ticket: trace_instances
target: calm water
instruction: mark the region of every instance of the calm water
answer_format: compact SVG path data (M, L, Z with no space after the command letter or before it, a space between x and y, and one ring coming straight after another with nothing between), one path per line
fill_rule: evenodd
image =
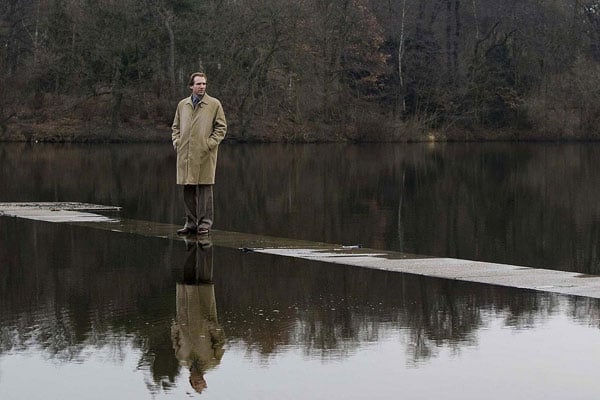
M199 245L2 217L0 225L0 399L128 399L196 397L218 399L333 399L443 398L448 399L597 399L600 392L596 371L600 357L600 301L346 267L235 251L203 243ZM600 174L594 164L600 157L600 145L505 144L465 145L241 145L226 143L221 147L215 192L216 228L333 243L356 244L416 253L500 262L599 274L598 244ZM174 183L174 157L169 144L80 146L1 144L0 201L78 201L122 206L124 217L181 224L181 196Z

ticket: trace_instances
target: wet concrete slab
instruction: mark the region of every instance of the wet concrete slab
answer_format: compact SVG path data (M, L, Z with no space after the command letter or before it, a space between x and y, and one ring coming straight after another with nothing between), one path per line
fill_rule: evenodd
M600 298L600 276L503 264L447 258L441 258L364 248L354 245L332 244L265 236L236 232L213 230L209 236L178 236L175 231L180 227L170 224L125 219L100 213L113 213L119 211L119 207L105 206L81 203L0 203L0 216L22 218L48 222L61 223L130 234L134 234L180 241L210 241L213 245L238 249L243 251L304 259L308 260L433 277L481 283L595 298Z
M589 297L600 298L600 276L582 274L578 273L494 263L445 258L394 259L374 250L372 254L368 254L368 249L362 249L362 254L352 255L344 255L337 251L332 252L304 249L260 249L256 251L270 254L308 259L318 261L413 274L446 279L451 279L488 284L574 295Z
M83 222L107 222L113 220L109 217L92 212L120 211L121 207L96 205L86 203L68 202L33 202L15 203L0 203L0 216L8 216L48 222L72 222L76 221Z

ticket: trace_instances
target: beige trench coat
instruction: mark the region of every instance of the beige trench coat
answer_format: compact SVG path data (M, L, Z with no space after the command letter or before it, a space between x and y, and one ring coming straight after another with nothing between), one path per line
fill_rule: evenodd
M218 322L214 289L214 284L187 285L177 283L176 288L176 319L171 327L171 337L176 357L179 361L180 365L190 367L196 364L196 368L203 372L216 366L220 363L224 353L225 335Z
M214 184L217 159L218 146L225 136L227 127L225 116L221 103L217 99L205 94L195 110L190 97L181 100L177 107L172 127L172 137L173 145L177 153L177 174L176 183L182 185L195 184Z

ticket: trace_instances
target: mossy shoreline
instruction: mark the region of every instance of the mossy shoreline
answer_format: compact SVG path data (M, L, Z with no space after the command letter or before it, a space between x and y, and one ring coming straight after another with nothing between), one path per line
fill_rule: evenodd
M230 125L226 141L258 143L349 143L430 142L519 142L523 141L548 142L600 141L598 135L579 135L567 132L551 134L534 130L512 129L491 129L483 128L479 130L467 129L429 130L387 126L368 132L361 131L357 126L338 126L298 127L282 124L282 126L273 125L254 130L255 134L240 134L235 125ZM151 142L168 142L172 139L170 126L142 120L121 124L117 129L98 123L77 123L65 120L39 122L17 122L6 125L0 129L0 142L77 143L128 143Z

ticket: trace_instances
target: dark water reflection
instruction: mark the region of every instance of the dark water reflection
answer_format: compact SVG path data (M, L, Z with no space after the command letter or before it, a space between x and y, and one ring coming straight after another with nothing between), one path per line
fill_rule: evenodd
M403 340L404 358L396 361L401 365L420 365L439 356L441 348L456 352L479 345L479 335L498 321L501 327L518 330L535 329L562 314L574 323L594 327L598 333L600 303L594 299L571 298L507 288L480 285L294 260L211 247L209 243L182 243L61 225L2 219L0 231L5 240L0 248L0 321L1 325L0 358L20 353L42 353L49 363L84 364L90 357L90 349L108 349L111 354L133 352L138 370L145 374L148 393L164 394L182 387L190 388L188 380L211 387L211 375L217 375L214 369L252 355L263 368L274 358L296 348L308 359L342 362L359 354L366 344L389 340L390 335ZM398 387L378 388L396 394ZM65 398L50 390L48 398ZM119 398L128 398L122 393L113 393ZM112 360L118 366L121 355ZM571 333L571 340L577 340L577 334Z
M374 145L245 145L225 144L220 154L215 197L217 228L221 229L337 243L355 243L413 253L490 261L598 274L600 270L600 203L596 201L600 185L600 171L594 165L600 157L600 144L457 144L435 145L420 144ZM4 144L0 148L0 162L2 166L0 201L82 201L122 206L126 216L138 219L182 223L180 194L174 183L174 156L168 144L67 146Z
M17 399L32 393L26 381L39 382L44 373L50 382L43 395L26 398L94 398L94 383L106 379L96 398L180 397L196 393L192 388L206 386L202 398L392 398L404 394L411 398L425 398L435 388L447 398L466 398L457 370L474 379L468 393L490 395L488 378L517 382L524 376L548 380L542 387L529 381L520 398L557 398L577 387L582 398L600 390L596 383L580 384L593 369L600 342L600 301L309 262L215 247L205 242L182 243L63 225L0 217L0 399ZM596 272L595 242L597 206L594 201L598 173L591 167L599 146L508 145L412 146L223 146L216 194L217 228L331 242L356 243L405 251ZM131 218L180 223L180 195L173 186L173 157L166 145L93 146L41 146L3 145L0 201L81 201L124 206L123 214ZM493 392L501 399L521 389L516 383ZM450 376L455 391L445 388L439 376ZM577 370L577 376L554 376L560 369ZM539 352L534 361L524 355L529 347ZM527 375L518 372L524 362L532 364ZM64 375L71 392L57 383ZM352 385L358 375L366 386ZM98 364L108 369L97 374ZM477 380L480 371L490 376ZM76 380L78 365L83 375Z

